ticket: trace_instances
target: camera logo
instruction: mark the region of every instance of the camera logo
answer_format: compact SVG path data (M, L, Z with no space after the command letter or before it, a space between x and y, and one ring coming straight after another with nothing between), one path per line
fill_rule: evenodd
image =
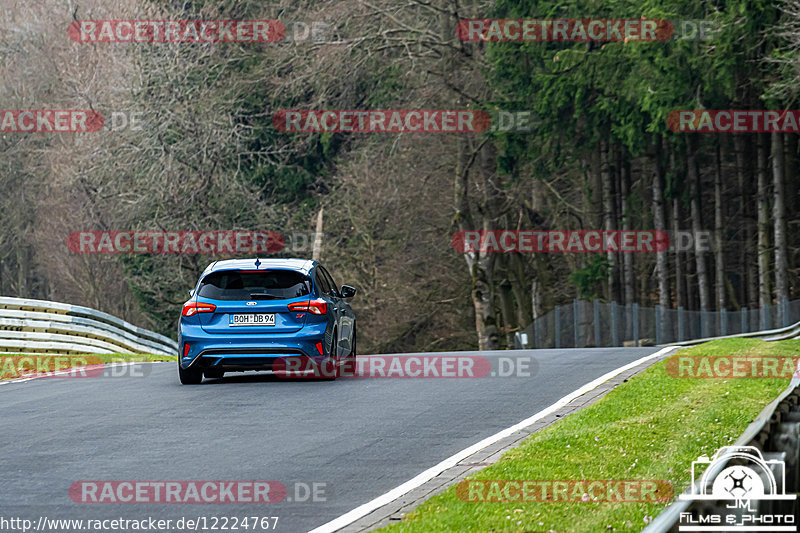
M785 461L775 459L765 460L760 450L753 446L726 446L719 449L710 459L704 455L692 462L692 483L690 492L678 496L682 500L711 500L719 503L726 511L721 512L709 511L699 515L689 512L681 512L679 531L723 531L719 528L724 524L726 531L798 531L794 514L775 512L766 514L766 506L757 503L766 500L796 500L796 494L785 494ZM779 511L780 505L770 505L769 510ZM698 473L701 469L703 473L698 479Z
M786 495L784 491L785 475L785 463L779 460L765 460L758 448L751 446L727 446L719 449L711 459L706 456L701 456L692 463L692 478L693 482L691 495L681 495L681 499L745 500L756 499L794 499L797 495ZM696 476L697 470L706 467L699 481ZM723 466L737 459L743 463L725 467ZM717 473L719 467L724 467L722 471ZM780 479L780 488L776 480Z

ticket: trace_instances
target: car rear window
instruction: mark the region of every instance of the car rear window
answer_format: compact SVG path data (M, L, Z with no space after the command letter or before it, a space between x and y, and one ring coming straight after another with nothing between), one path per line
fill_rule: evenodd
M248 271L231 271L213 272L204 278L198 290L198 296L219 300L260 300L288 299L307 295L311 293L311 279L299 272L288 270L267 270L262 272Z

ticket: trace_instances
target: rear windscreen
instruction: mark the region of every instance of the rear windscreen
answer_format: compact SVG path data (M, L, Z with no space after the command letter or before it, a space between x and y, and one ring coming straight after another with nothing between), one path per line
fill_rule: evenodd
M287 299L309 295L311 291L311 279L297 271L283 270L267 270L262 272L238 271L222 271L209 274L202 281L198 291L198 296L219 300L232 300Z

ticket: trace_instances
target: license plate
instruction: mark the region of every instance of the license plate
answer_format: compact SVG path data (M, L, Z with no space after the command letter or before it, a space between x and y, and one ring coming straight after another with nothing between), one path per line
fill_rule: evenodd
M246 314L233 314L229 315L229 326L275 326L275 314L271 313L267 314L263 313L250 313Z

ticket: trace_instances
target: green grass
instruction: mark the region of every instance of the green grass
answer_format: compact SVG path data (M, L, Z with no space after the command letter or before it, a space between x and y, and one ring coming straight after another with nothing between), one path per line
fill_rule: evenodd
M499 462L472 475L469 479L498 480L666 480L672 483L675 497L691 482L691 462L703 454L710 456L721 446L732 444L764 407L788 386L789 379L676 379L666 374L665 362L661 361L614 389L594 404L536 433L518 447L505 453ZM426 501L400 521L380 530L392 533L446 531L580 532L595 531L639 531L668 503L582 502L539 502L477 503L460 500L452 487ZM679 351L681 355L706 356L732 355L743 356L799 356L800 340L774 342L746 339L725 339Z
M103 363L154 361L175 361L177 356L167 356L148 354L127 354L121 353L105 354L35 355L7 353L9 354L0 354L0 380L14 379L20 377L20 364L24 370L35 371L36 360L48 360L45 364L49 370L57 369L62 371L65 366L72 367L78 367ZM23 358L29 358L34 362L22 361Z

